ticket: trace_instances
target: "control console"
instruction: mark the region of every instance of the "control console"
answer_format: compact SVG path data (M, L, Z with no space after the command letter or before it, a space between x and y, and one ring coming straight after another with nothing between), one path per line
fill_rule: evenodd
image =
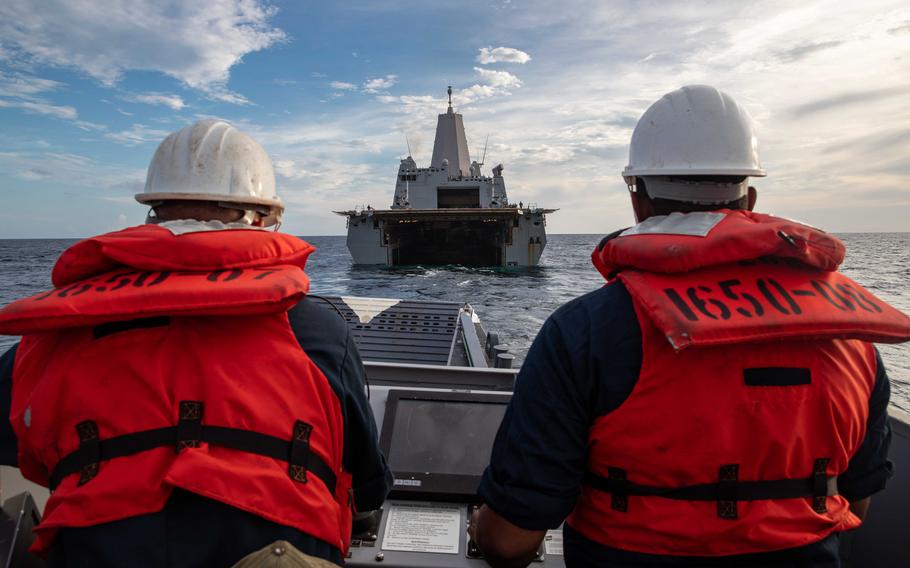
M380 433L380 443L396 479L389 498L380 511L355 519L352 543L345 565L358 567L383 565L402 568L435 567L465 568L487 566L481 552L468 537L467 528L471 513L480 504L476 491L490 457L494 438L511 397L511 393L465 389L423 388L401 388L383 385L371 388L371 403ZM532 566L563 568L562 529L549 532Z

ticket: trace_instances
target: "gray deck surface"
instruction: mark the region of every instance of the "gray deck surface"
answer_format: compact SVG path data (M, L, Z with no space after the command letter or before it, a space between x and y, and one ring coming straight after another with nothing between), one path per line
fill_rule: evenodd
M445 365L449 363L454 336L458 329L458 314L462 305L458 303L403 300L375 316L367 323L361 323L360 318L340 297L310 297L317 301L333 303L347 322L364 360L388 362Z

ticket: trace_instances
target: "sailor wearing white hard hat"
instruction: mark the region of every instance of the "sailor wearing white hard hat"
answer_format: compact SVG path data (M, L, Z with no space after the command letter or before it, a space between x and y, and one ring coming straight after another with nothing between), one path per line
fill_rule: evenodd
M725 204L751 210L755 203L755 190L751 189L751 197L746 202L737 203L750 195L749 177L764 177L766 173L759 160L757 139L752 118L732 97L711 86L696 85L684 87L665 95L649 107L638 122L632 136L628 164L622 172L623 178L633 193L640 192L639 197L650 197L651 201L632 198L637 218L642 219L650 213L666 214L672 211L691 211L720 208Z
M215 207L231 211L241 211L242 215L232 213L218 216L255 226L266 227L280 224L284 206L277 194L272 162L265 151L255 140L224 121L210 119L201 121L171 134L159 145L149 166L144 191L135 196L137 201L151 206L153 213L166 204L172 208L183 204L182 211L187 205L212 204L205 208L210 211ZM161 217L151 213L148 221L157 222Z
M487 503L473 517L468 531L492 566L519 566L531 561L547 532L563 523L565 566L839 566L838 534L859 526L872 494L883 489L892 468L888 458L888 378L873 346L862 340L906 341L910 336L910 320L834 270L843 259L844 246L830 234L789 220L751 212L757 194L747 178L766 175L759 161L753 123L747 112L728 95L710 86L689 86L664 95L643 114L632 136L629 165L623 171L638 224L605 237L591 256L607 285L564 305L547 319L528 353L478 492ZM839 304L825 286L852 297ZM839 320L849 310L850 327Z
M6 465L18 465L25 477L52 489L32 550L50 556L52 566L229 566L248 556L243 565L277 561L309 566L341 565L350 540L353 507L364 512L380 507L392 483L378 444L375 422L365 394L363 365L350 331L338 314L307 294L310 282L303 269L313 246L293 236L254 228L277 227L283 214L270 159L259 144L224 121L203 120L170 135L159 146L150 165L145 190L135 199L152 207L147 224L86 239L65 250L53 272L54 287L39 303L28 297L0 310L0 333L22 335L22 342L0 357L0 385L15 385L0 411L11 419L0 421L0 453Z

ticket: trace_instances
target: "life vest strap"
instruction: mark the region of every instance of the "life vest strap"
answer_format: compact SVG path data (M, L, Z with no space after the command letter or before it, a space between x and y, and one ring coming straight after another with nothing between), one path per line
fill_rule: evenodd
M739 466L735 464L720 466L718 483L701 484L671 488L637 484L627 480L625 470L618 468L608 468L610 476L606 477L587 471L583 483L594 489L612 494L612 509L622 512L628 511L628 496L657 497L677 500L700 501L716 501L718 505L718 517L725 519L736 519L738 515L736 502L743 501L811 498L814 511L821 513L826 511L826 497L833 496L838 493L836 476L827 476L824 471L829 459L817 459L813 465L813 474L805 478L751 481L741 481L737 479Z
M76 427L81 439L79 448L63 457L56 465L50 479L49 487L53 491L65 477L80 472L79 486L87 483L98 474L101 462L127 456L170 445L179 452L187 448L196 448L202 443L255 454L288 462L288 475L296 482L307 483L307 472L312 473L324 483L330 492L334 494L336 485L336 476L332 468L319 456L309 449L309 435L313 426L300 421L295 423L291 439L287 440L254 431L200 423L202 404L194 401L181 401L181 418L177 425L135 432L106 439L99 439L97 426L91 421L80 422Z

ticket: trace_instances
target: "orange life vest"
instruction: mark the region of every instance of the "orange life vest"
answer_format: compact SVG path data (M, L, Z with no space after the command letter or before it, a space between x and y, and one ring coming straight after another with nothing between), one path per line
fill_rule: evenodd
M633 391L619 408L595 420L589 432L588 475L569 524L588 538L611 547L645 553L690 556L722 556L800 547L860 524L836 489L836 476L843 472L864 438L870 392L877 376L874 348L863 340L893 342L910 340L910 320L843 275L834 272L845 251L836 238L792 221L752 213L723 211L654 218L648 223L602 243L593 254L594 265L609 279L619 278L630 292L642 332L643 365Z
M310 283L302 268L314 247L294 237L256 230L209 231L175 235L161 227L145 225L85 240L65 251L52 272L55 289L12 303L0 312L0 333L24 335L15 359L11 422L19 441L19 465L26 478L53 489L37 532L36 551L47 551L58 528L89 526L161 510L176 486L305 532L346 552L351 535L350 475L342 469L344 426L341 404L326 378L298 344L285 313L304 296Z

